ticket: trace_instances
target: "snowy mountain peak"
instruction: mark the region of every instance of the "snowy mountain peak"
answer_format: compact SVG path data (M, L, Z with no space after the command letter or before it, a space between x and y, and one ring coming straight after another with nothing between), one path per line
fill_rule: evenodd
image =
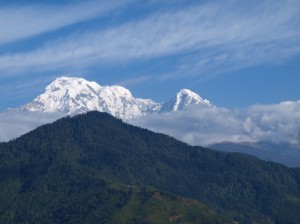
M179 99L177 100L182 101L184 99L194 100L196 103L196 101L199 102L204 100L199 96L199 95L192 91L188 89L183 89L179 91L176 95L176 99Z
M190 95L197 95L198 97L198 94L197 94L192 91L188 89L182 89L176 94L179 95L177 94Z
M102 92L101 90L101 95L104 97L109 97L111 96L118 97L126 99L133 99L133 97L130 91L127 89L121 86L118 86L114 85L112 86L107 86L103 87Z
M80 93L89 92L86 90L98 90L102 87L101 86L95 82L90 82L82 78L70 77L64 77L64 76L56 79L49 85L46 87L45 92L43 95L58 95L56 96L65 95L66 92L70 95L74 96Z
M54 112L62 112L68 114L76 114L94 110L110 113L112 115L122 119L134 119L146 114L159 110L160 105L151 100L134 98L129 90L120 86L101 86L95 82L90 82L82 78L68 77L60 77L55 80L49 85L46 87L45 92L36 98L31 102L21 107L20 110L31 111Z
M55 80L49 85L46 87L45 92L36 98L30 103L23 106L21 109L26 110L32 111L55 112L61 112L69 114L73 114L80 113L92 110L97 110L97 96L99 92L102 87L95 82L90 82L86 80L81 78L69 77L60 77Z
M53 112L62 112L70 115L95 110L109 113L121 119L135 119L141 116L153 113L167 112L180 110L189 105L201 104L210 107L214 106L207 100L203 99L198 95L190 90L184 89L177 93L174 99L167 103L157 103L149 99L145 99L135 98L128 89L121 86L101 86L95 82L91 82L81 78L63 76L54 80L51 84L47 86L44 93L37 97L31 102L19 108L18 110L30 111Z
M200 105L210 107L216 107L212 104L206 99L201 98L199 95L192 91L188 89L182 89L176 94L175 98L168 102L163 106L163 111L176 111L181 110L190 105Z

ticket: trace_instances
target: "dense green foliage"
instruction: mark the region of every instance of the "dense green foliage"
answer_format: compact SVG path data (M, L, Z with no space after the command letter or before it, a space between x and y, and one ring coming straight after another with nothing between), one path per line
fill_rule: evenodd
M50 224L83 223L88 224L101 223L105 224L114 223L124 224L129 223L141 224L174 223L217 223L221 224L229 222L215 214L215 212L198 202L182 198L169 194L159 192L145 188L139 189L135 187L113 183L109 183L103 180L91 177L87 177L81 173L73 173L60 179L59 174L54 175L47 175L41 178L37 178L34 184L29 188L23 187L16 179L15 182L20 185L10 190L10 194L14 193L13 195L1 194L1 197L6 198L6 203L1 205L0 223L11 223ZM2 185L2 189L9 189L14 181L11 181L5 185Z
M290 169L282 165L270 162L264 162L253 157L235 153L230 154L218 152L199 147L191 147L170 137L128 125L107 114L95 112L90 113L72 118L64 118L50 125L45 125L11 142L0 144L0 210L1 222L9 223L9 220L17 220L21 223L39 223L43 217L42 223L95 223L95 220L102 220L102 223L111 223L112 216L120 221L122 217L127 217L128 223L140 223L153 221L153 223L165 222L155 220L164 203L158 205L151 200L155 199L153 191L147 190L136 190L141 193L128 194L128 190L108 186L106 182L121 183L132 186L137 189L144 189L151 186L160 191L168 192L201 201L208 205L218 213L229 216L240 223L300 223L300 169ZM172 220L176 223L201 223L195 214L202 213L206 208L200 213L198 209L190 211L174 207L171 202L167 200L166 217L170 218L169 212L179 209ZM209 218L203 223L218 223L217 217L211 216L214 212L204 212ZM186 218L186 214L194 218L195 222L179 221L180 217ZM152 212L154 218L149 218L145 211L150 211L157 206L158 210ZM151 195L144 203L140 202L143 194ZM139 195L137 200L135 194Z

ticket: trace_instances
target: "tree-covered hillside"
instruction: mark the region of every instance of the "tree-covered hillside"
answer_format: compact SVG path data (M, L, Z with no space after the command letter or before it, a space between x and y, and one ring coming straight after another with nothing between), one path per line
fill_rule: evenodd
M140 214L134 212L154 209L153 214L164 214L174 223L217 223L221 220L225 223L225 219L218 216L227 216L240 223L300 223L300 169L290 169L282 165L270 162L265 162L252 157L239 154L227 154L199 147L191 147L168 136L151 132L147 130L128 125L105 113L92 112L72 118L64 118L52 124L43 126L11 142L0 144L0 216L2 220L22 220L18 223L39 223L40 217L48 217L43 222L79 223L95 223L96 219L103 223L114 223L111 218L129 215L128 223L147 223L151 223L147 212ZM200 201L208 205L210 209L200 204L196 206L203 206L204 210L193 210L180 209L185 203L177 203L179 208L172 207L171 202L166 199L169 209L161 209L164 203L147 207L147 203L158 199L164 192L168 192ZM202 222L197 215L205 213L208 221ZM116 188L107 183L117 183L128 187ZM135 193L127 188L137 189ZM148 195L143 202L143 195ZM176 213L176 209L182 211ZM194 204L189 202L185 205Z

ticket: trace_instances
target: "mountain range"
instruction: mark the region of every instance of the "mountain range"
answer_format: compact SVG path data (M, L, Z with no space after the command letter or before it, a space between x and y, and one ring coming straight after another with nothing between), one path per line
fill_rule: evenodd
M51 124L44 125L8 143L0 143L0 223L141 223L145 224L154 223L213 223L233 223L246 224L250 223L269 224L300 224L300 170L288 168L276 163L262 161L254 157L235 153L218 152L202 147L193 147L167 136L129 125L106 113L90 112L86 114L63 118Z
M101 86L95 82L91 82L81 78L69 77L60 77L55 80L49 85L46 87L45 92L37 97L31 102L15 109L19 111L46 112L62 112L69 115L79 114L89 111L95 111L106 112L118 118L124 119L126 120L135 119L145 115L156 113L168 112L181 110L190 105L201 105L207 107L215 107L207 100L202 98L191 90L185 89L180 90L173 99L168 102L158 103L150 99L145 99L135 98L128 89L121 86Z
M300 150L299 146L291 145L293 144L283 143L261 142L221 142L217 143L208 145L208 147L219 151L228 152L237 152L256 156L261 159L269 161L273 161L281 163L286 165L290 167L300 167Z
M106 112L116 117L127 121L133 124L171 135L183 140L182 134L172 135L176 129L186 126L193 129L198 126L214 125L213 119L219 120L224 117L224 123L229 122L233 118L232 114L220 113L214 113L217 111L222 111L222 108L218 108L207 100L202 98L197 94L187 89L181 89L170 101L158 103L150 99L145 99L135 98L128 89L118 85L108 86L101 86L95 82L91 82L82 78L70 77L59 77L47 86L44 93L36 97L33 101L14 109L6 110L10 112L61 112L53 117L60 117L66 115L74 115L94 111ZM264 141L256 142L222 142L222 140L215 139L214 144L209 144L208 146L217 150L228 152L239 152L254 155L264 160L279 162L291 167L300 167L300 152L299 145L284 143L281 144ZM17 137L38 126L47 122L47 119L37 119L32 126L27 127L27 123L16 131L12 130L12 136ZM179 112L185 112L183 116L186 120L180 121L177 126L169 123L176 123L183 118L179 116L178 120L170 119ZM143 122L140 118L147 118L151 115L148 124ZM197 108L193 114L194 118L191 116L189 108ZM179 123L186 122L193 122L189 125ZM207 126L207 131L215 128ZM204 114L215 114L215 116L208 116ZM155 115L158 121L151 119ZM193 135L185 138L193 139ZM161 124L168 124L165 128ZM199 133L206 131L200 129ZM34 120L34 118L29 117L29 120ZM154 123L159 123L152 128ZM161 121L159 117L164 117ZM194 117L199 117L195 121ZM163 119L168 119L165 123ZM225 119L228 115L228 121ZM218 125L215 131L217 132ZM186 130L187 133L191 130Z

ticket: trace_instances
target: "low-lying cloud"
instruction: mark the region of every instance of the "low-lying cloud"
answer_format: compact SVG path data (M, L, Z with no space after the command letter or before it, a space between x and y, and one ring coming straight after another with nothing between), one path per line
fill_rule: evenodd
M53 122L54 121L64 116L63 114L59 113L25 112L2 112L4 113L0 113L0 142L3 142L11 140L20 136L44 124Z
M226 141L239 142L270 141L276 143L281 143L300 144L300 101L294 102L290 101L272 105L256 105L243 109L231 110L224 108L205 108L197 106L191 106L182 111L146 116L132 122L132 124L146 128L158 132L165 133L185 142L194 145L207 145L213 143Z
M226 141L235 142L245 142L268 141L275 143L279 143L300 144L300 101L288 101L277 104L269 105L254 105L244 109L240 109L232 110L224 108L210 108L198 106L191 106L181 111L166 113L149 115L133 121L129 121L131 124L149 129L153 131L167 134L192 145L208 145L213 143ZM64 116L62 113L25 112L4 112L0 114L0 142L7 141L20 136L41 125L52 122Z

